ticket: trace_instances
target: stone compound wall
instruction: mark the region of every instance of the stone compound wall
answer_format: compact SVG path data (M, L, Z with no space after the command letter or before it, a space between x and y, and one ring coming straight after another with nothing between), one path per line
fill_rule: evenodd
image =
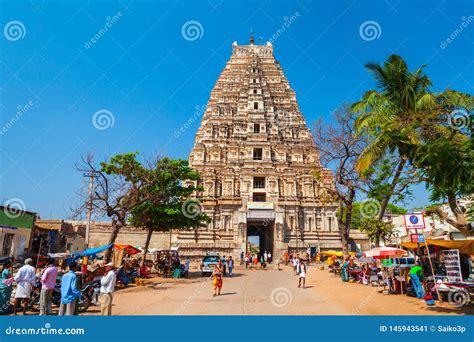
M107 244L111 233L111 222L93 222L91 226L89 242L89 246L92 248L103 246ZM145 245L146 237L146 231L132 227L126 227L121 229L117 237L116 242L118 244L129 244L133 246L143 247ZM154 248L159 249L170 249L170 233L162 233L154 232L150 244L150 249ZM70 222L79 229L85 227L85 222L72 221Z

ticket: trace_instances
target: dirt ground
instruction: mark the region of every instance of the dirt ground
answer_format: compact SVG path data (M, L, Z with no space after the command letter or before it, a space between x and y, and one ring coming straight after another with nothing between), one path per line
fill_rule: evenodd
M211 279L200 277L199 272L193 273L189 279L177 279L153 278L148 280L145 286L133 286L117 291L114 298L113 315L120 315L437 315L441 314L458 315L474 314L473 306L461 309L453 307L447 303L438 303L432 307L426 305L424 301L403 295L386 295L381 292L381 287L367 286L355 283L344 283L337 277L325 270L320 270L315 267L308 267L306 289L296 287L298 280L289 267L285 267L279 272L273 265L267 270L246 270L241 267L234 271L235 275L231 278L225 277L221 296L214 297ZM91 307L86 314L91 315L101 314L98 307Z

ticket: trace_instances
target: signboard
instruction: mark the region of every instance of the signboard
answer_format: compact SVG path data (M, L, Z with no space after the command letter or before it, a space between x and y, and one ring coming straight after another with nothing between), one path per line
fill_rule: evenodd
M404 216L405 226L407 230L410 229L425 229L425 225L424 216L422 213L414 213L410 214L405 214Z
M411 234L410 236L412 244L413 243L425 243L425 236L422 234Z
M267 210L272 210L273 208L273 202L248 202L247 207L249 209L253 209L262 210L260 209Z
M455 249L451 249L453 250L445 250L444 253L444 260L446 271L447 276L449 282L461 282L462 280L461 268L460 263L460 259L459 250Z

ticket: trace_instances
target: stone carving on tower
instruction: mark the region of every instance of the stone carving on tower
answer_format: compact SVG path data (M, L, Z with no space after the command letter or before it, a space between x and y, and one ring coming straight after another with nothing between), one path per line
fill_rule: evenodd
M200 184L204 187L204 191L195 195L201 202L202 209L213 220L207 227L199 228L197 242L194 232L180 232L177 239L181 254L197 257L212 251L237 257L248 249L247 236L259 236L260 248L270 251L276 256L280 255L286 250L319 250L341 248L335 212L338 205L324 193L320 183L333 184L332 173L321 166L318 151L298 105L295 94L286 78L280 65L274 58L272 44L256 45L251 41L250 45L240 45L233 43L231 57L215 84L195 138L195 143L189 157L190 165L202 174ZM322 177L314 177L315 172Z

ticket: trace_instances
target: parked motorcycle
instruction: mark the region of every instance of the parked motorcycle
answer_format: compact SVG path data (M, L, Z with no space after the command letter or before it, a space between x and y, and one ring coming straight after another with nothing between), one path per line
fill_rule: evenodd
M35 312L40 312L40 300L41 288L42 286L41 281L37 280L37 282L33 289L29 304L30 309ZM78 300L78 311L81 313L85 312L90 307L92 296L90 298L88 294L89 289L86 285L81 291L81 295ZM51 298L52 304L59 307L61 302L61 283L56 283L55 287L53 290Z
M453 283L438 281L436 287L441 296L443 300L448 302L452 305L458 307L467 306L473 301L474 297L474 282L455 282Z

